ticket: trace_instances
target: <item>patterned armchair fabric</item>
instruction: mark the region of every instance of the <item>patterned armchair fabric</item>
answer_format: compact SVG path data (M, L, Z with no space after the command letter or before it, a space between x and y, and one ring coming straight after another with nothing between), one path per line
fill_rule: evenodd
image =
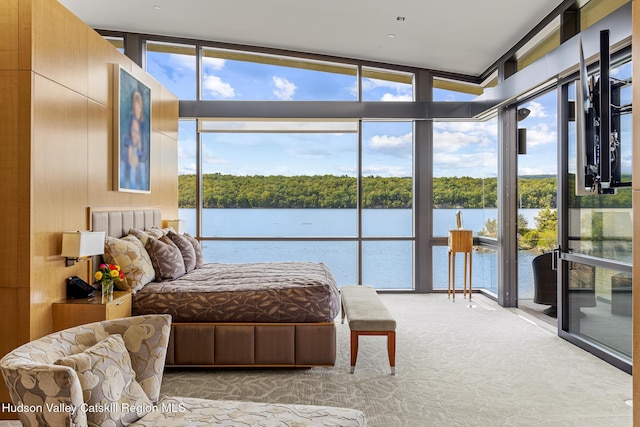
M56 360L82 352L113 334L121 335L129 352L132 367L136 375L136 379L153 404L158 402L170 330L171 317L167 315L148 315L93 323L72 328L45 336L15 349L0 360L0 367L14 405L40 409L33 411L27 410L17 411L23 426L55 425L87 425L86 413L81 410L69 411L59 410L63 408L80 408L83 404L83 391L76 373L72 368L53 364Z
M323 406L272 404L247 402L217 401L191 398L167 397L158 402L170 331L171 315L146 315L93 323L72 328L48 335L17 348L0 360L0 367L15 407L22 405L27 410L17 410L23 426L94 426L84 410L70 408L82 408L86 399L77 372L71 367L55 364L58 360L81 353L120 334L129 354L136 379L153 405L153 409L132 424L136 426L198 426L221 425L229 426L272 425L310 426L314 425L351 426L366 426L365 415L359 410Z

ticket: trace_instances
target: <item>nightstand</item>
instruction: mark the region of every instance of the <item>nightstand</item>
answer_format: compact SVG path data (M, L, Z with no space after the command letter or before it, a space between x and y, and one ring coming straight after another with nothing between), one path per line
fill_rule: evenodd
M53 303L53 331L57 331L79 325L94 322L131 316L131 293L128 291L114 291L112 300L103 302L99 292L96 297L90 298L68 299L63 300Z
M448 243L448 286L447 290L448 296L452 293L455 302L455 275L456 254L461 251L464 255L464 280L463 295L466 299L467 285L467 275L469 278L469 301L472 297L472 261L473 239L472 230L456 229L449 230ZM467 263L468 265L468 274L467 271ZM451 290L451 284L453 289Z

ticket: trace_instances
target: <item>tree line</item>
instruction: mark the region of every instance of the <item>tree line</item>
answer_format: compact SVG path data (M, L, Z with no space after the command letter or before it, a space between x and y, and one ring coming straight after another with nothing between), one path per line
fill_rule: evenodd
M357 181L355 177L330 175L300 175L296 176L268 175L243 176L215 173L202 175L203 208L356 208ZM497 178L478 178L466 177L433 177L433 204L436 209L459 208L497 208ZM388 208L407 209L412 207L413 197L413 182L411 177L385 177L370 176L362 178L362 204L364 208ZM556 176L539 176L521 177L518 181L518 207L528 209L555 209L557 201L557 185ZM631 191L621 191L615 196L570 196L570 205L574 207L631 207ZM179 175L179 208L196 208L196 176L192 175Z

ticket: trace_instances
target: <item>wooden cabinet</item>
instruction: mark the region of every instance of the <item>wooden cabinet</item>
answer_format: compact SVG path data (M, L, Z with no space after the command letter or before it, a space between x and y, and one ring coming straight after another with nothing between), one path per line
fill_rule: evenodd
M449 230L448 241L448 296L452 295L455 301L455 275L456 253L461 252L464 254L464 278L463 295L466 299L467 287L467 276L469 280L469 300L471 300L472 290L472 261L473 239L472 230L456 229Z
M53 304L53 330L57 331L79 325L94 322L131 316L131 292L121 292L115 291L111 301L103 301L100 296L87 299L68 299L62 300Z
M449 250L453 252L466 252L470 253L472 251L473 241L472 231L463 229L453 229L449 230L448 243Z

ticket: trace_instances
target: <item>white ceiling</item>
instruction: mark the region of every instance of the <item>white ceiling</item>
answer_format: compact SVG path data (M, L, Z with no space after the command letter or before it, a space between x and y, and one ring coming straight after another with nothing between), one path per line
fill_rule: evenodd
M58 0L90 26L95 28L155 34L284 49L426 68L477 76L482 73L526 35L530 30L563 1L560 0L263 0Z

